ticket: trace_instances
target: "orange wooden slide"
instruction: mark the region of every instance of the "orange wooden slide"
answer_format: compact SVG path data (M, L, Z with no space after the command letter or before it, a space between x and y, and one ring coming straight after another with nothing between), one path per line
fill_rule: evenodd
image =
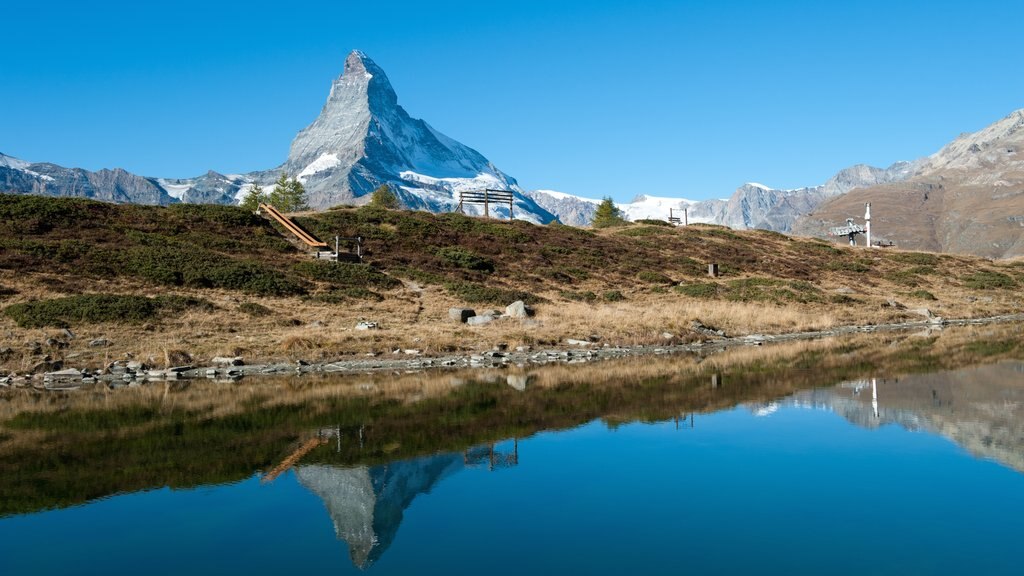
M325 242L321 241L310 233L305 230L280 212L273 206L266 204L260 204L257 212L264 212L269 215L308 246L315 248L327 248L328 246Z

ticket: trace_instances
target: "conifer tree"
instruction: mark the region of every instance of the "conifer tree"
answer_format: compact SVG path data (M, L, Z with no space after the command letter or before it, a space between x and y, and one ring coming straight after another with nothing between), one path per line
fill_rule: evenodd
M397 209L401 209L401 204L397 196L388 184L383 184L372 192L371 198L369 205L376 208Z
M599 205L593 217L591 224L594 228L603 228L607 227L620 226L625 224L625 220L622 215L620 210L616 207L613 201L610 197L605 197Z
M304 186L295 178L289 178L288 173L283 173L275 183L275 188L270 194L267 202L282 212L294 212L309 209L306 199Z
M267 196L263 188L258 184L254 183L240 204L240 207L248 211L254 212L258 209L260 204L267 202Z

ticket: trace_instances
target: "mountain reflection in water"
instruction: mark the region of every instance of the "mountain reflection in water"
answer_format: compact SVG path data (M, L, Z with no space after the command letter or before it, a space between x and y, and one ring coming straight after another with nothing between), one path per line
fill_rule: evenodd
M769 417L782 409L808 409L832 412L861 427L875 429L892 423L910 431L921 431L946 437L977 457L993 460L1024 473L1024 362L1007 361L953 371L890 378L872 378L843 382L833 387L801 391L773 402L746 404L756 416ZM514 440L509 443L513 451L508 454L496 452L494 445L475 447L463 453L448 453L391 462L376 466L345 467L328 465L305 465L296 468L297 481L323 501L334 524L337 537L347 543L353 565L365 569L381 557L396 536L405 510L417 496L428 493L440 482L469 466L484 463L493 468L496 460L502 465L518 464L518 443ZM700 423L692 413L675 419L675 426L696 427Z
M391 543L397 532L405 510L417 496L428 493L435 485L451 475L468 467L485 463L492 469L498 459L501 466L517 464L517 448L513 442L513 452L507 455L495 451L494 445L475 447L459 454L445 454L392 462L384 465L351 467L324 465L306 465L297 467L295 472L299 483L323 501L334 525L337 537L347 543L353 564L360 568L366 568L379 558Z
M497 574L537 571L539 561L566 557L560 571L595 573L647 572L673 566L679 539L694 543L686 562L703 572L724 563L749 572L748 557L769 555L777 567L793 567L784 552L795 537L806 543L804 551L827 559L843 553L834 543L876 527L890 546L884 556L914 571L932 559L961 571L1013 564L1007 537L1024 529L1024 428L1024 326L1011 325L910 333L875 334L759 347L747 346L713 354L634 358L580 365L514 366L499 370L248 379L233 383L198 381L158 382L130 388L85 387L70 391L0 389L0 573L78 573L74 555L92 555L91 574L130 572L123 547L149 558L170 538L180 552L152 570L169 575L228 560L208 550L212 535L250 551L225 569L267 571L278 568L366 570L382 573L418 573L420 562L446 563L453 547L479 561L498 553L495 543L511 541L533 552L489 568ZM883 525L838 492L858 491L898 512ZM299 558L272 556L279 543L308 550ZM51 541L60 541L68 559L44 552ZM864 572L873 567L850 560L846 572ZM974 526L970 543L956 532L962 524ZM136 523L156 516L164 519L139 532ZM769 522L780 515L789 520L783 531ZM627 557L617 546L646 553ZM970 498L946 497L969 489ZM967 454L1006 466L988 465Z

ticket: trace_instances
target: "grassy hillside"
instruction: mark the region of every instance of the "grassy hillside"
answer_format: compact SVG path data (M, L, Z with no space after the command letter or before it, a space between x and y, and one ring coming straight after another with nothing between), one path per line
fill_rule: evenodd
M599 231L472 218L461 215L359 208L303 215L296 220L328 242L335 235L364 237L365 264L317 262L290 242L266 220L234 207L183 205L155 207L105 204L86 200L0 195L0 325L14 345L0 350L0 362L12 369L26 369L36 355L24 352L22 342L39 342L59 327L112 340L115 351L154 355L174 347L205 354L322 358L413 348L427 353L490 347L495 342L542 344L593 334L615 344L690 339L689 322L695 319L731 332L778 331L853 323L890 321L917 317L887 303L893 299L911 308L925 306L944 316L974 316L1019 311L1024 263L998 263L978 258L876 249L855 249L763 231L737 231L703 224L682 228L645 224ZM539 314L534 324L506 323L475 329L446 322L448 306L502 307L519 298L537 304ZM356 333L351 329L360 318L380 321L384 330ZM708 278L707 264L719 264L721 277ZM81 348L83 358L96 360L99 352ZM66 357L68 348L59 347L54 354Z

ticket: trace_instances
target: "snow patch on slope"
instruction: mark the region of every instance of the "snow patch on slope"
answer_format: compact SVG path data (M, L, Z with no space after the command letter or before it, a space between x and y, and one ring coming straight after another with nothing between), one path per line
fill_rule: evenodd
M30 165L30 163L0 153L0 166L2 166L17 170L26 170Z
M324 153L308 165L297 175L296 179L300 182L304 183L308 177L320 172L336 167L341 163L339 156L334 153Z
M183 183L172 183L169 179L158 178L157 182L167 193L170 197L180 200L182 199L189 189L193 188L194 182L190 181L183 181Z

